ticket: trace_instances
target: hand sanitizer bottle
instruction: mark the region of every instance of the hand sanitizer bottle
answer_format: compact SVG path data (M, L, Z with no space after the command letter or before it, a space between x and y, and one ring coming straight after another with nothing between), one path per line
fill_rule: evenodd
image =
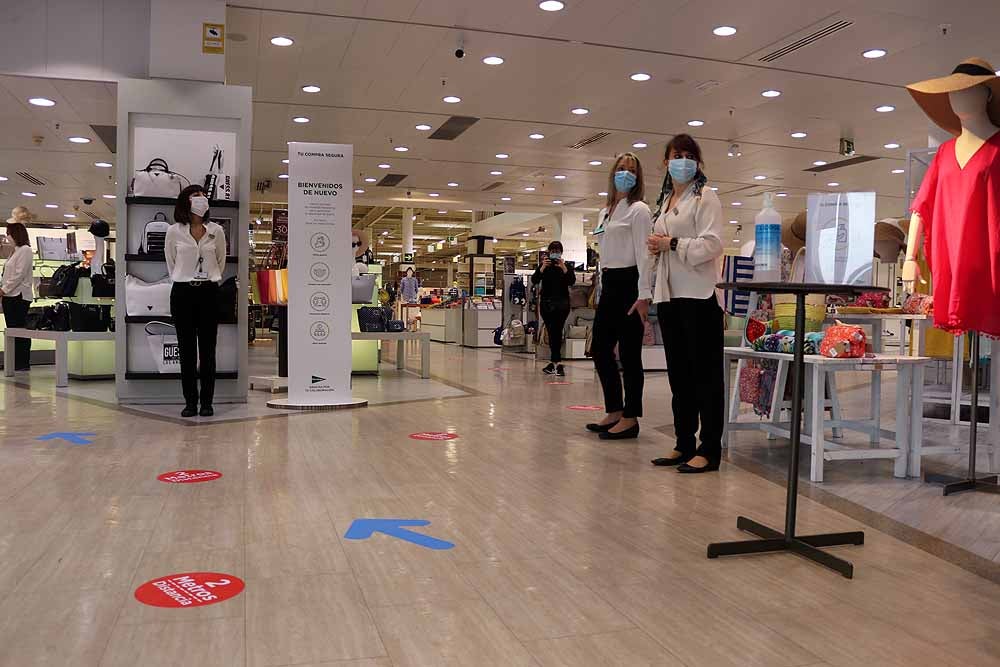
M768 192L764 194L764 207L755 219L754 282L776 282L781 280L781 217L773 207L773 194Z

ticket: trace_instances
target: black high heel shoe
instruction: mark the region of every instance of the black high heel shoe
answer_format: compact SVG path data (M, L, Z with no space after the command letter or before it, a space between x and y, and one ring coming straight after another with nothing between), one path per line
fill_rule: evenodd
M638 423L627 429L619 432L606 431L599 434L600 439L605 440L617 440L634 439L638 437L640 430Z
M710 462L706 465L702 467L696 467L692 466L687 463L684 463L678 466L677 472L683 474L697 474L711 472L719 470L720 466L720 462L716 461L717 462Z
M608 424L590 423L586 425L586 430L596 433L603 433L608 431L620 422L616 421Z

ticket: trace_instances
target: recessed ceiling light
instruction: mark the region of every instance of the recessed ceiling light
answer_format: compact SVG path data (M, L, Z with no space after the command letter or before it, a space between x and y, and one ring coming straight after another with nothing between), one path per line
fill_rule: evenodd
M427 194L429 197L433 197L435 198L440 196L440 194L435 192Z
M553 176L553 178L557 180L564 180L568 177L566 175L558 174Z
M278 177L280 179L288 179L289 177L290 176L286 173L281 173L283 174L279 174Z
M319 86L310 84L311 85L306 85L302 87L301 91L308 93L317 93L321 91L321 89Z
M461 102L461 98L456 96L449 95L441 99L446 103L451 104L456 104Z
M45 206L46 208L55 209L59 207L57 204L53 204L49 203L50 204L45 204Z
M531 235L527 232L525 232L521 234L523 237L527 237Z
M641 149L645 148L649 145L648 144L640 141L641 142L636 142L632 144L632 147L637 149Z
M545 138L545 135L544 135L540 133L533 133L529 135L529 138L535 140L540 140Z
M504 63L504 58L494 55L483 58L482 62L485 64L495 66L500 65Z
M354 193L359 194L364 194L365 192L365 190L360 188L354 190Z
M504 196L500 198L503 201L511 201L512 198L508 196Z
M766 180L767 176L765 175L756 175L752 178L754 178L754 180Z
M297 116L292 118L293 122L302 124L310 122L310 118L303 116Z
M428 131L432 129L433 128L429 125L425 124L422 123L415 126L415 129L421 131Z
M737 220L730 220L729 223L732 224L739 224L739 221Z
M634 73L630 75L630 79L634 81L640 82L644 82L649 81L652 77L648 73L638 72L639 73Z
M438 210L437 213L440 214L446 214L449 212L446 210ZM386 233L388 233L387 231Z
M793 138L800 139L805 138L808 136L806 132L798 131L794 132L792 132L790 136Z
M893 174L901 174L905 172L905 170L901 168L895 168L897 169L892 169L891 172Z
M65 218L75 218L76 216L75 214L67 213L62 215Z
M714 186L710 186L710 190L715 191L717 192L719 189L718 187Z
M588 162L588 164L592 166L598 166L602 165L602 161L598 160L593 160Z
M700 127L704 125L706 123L702 120L694 119L688 121L687 124L692 127Z
M865 50L862 55L868 59L875 59L883 57L887 55L887 51L879 48Z
M282 164L289 164L289 159L286 158L281 160Z
M736 206L737 207L742 206L742 202L737 201L733 201L735 202L732 202L732 206Z
M826 184L829 187L837 187L841 184L838 182L830 182Z
M400 152L408 152L409 148L405 146L395 146L393 151Z
M283 47L291 46L295 42L291 38L284 36L276 36L272 37L270 41L273 45Z
M110 168L113 166L111 163L99 161L94 163L94 166L102 168Z
M377 179L373 177L367 177L363 180L367 183L372 183L377 182Z
M876 106L875 111L881 113L886 113L894 111L895 107L891 105L881 105L877 107Z
M28 191L21 192L22 197L23 196L30 197L36 197L37 193L32 192Z
M116 195L112 194L103 194L102 197L106 199L116 199Z
M768 89L761 92L761 96L768 98L775 98L781 95L780 91L772 89Z
M884 148L887 149L898 149L900 146L900 144L895 142L889 142L891 143L884 144Z
M776 193L776 196L779 197L787 197L788 195L789 194L782 192Z
M8 178L4 176L0 176L0 182L4 182L9 180Z
M90 143L90 139L86 137L76 136L72 136L74 137L69 137L69 141L73 143L81 144L85 144Z
M609 193L605 192L601 191L603 192L598 192L597 195L602 197L606 197L608 194Z
M539 2L538 6L541 10L549 12L553 12L562 10L565 6L564 2L557 0L544 0L541 2Z
M490 170L490 175L495 176L499 176L503 174L503 172L499 170L492 170L491 172Z
M55 106L56 102L48 98L40 97L28 98L28 102L33 105L43 107L50 107Z
M589 109L581 107L571 109L571 113L578 115L586 115L590 113Z
M814 167L815 166L824 166L828 164L826 161L821 160L817 160L813 162Z
M532 186L528 186L524 188L524 190L529 192L533 192L537 189L536 188Z
M561 204L564 202L561 200L552 200L552 204Z
M498 159L506 159L510 157L509 154L503 153L498 153L494 156Z
M459 185L459 183L455 182L451 181L453 182L449 182L446 184L450 187L458 187Z
M736 34L737 30L735 27L727 26L719 26L713 29L713 33L717 36L728 37Z

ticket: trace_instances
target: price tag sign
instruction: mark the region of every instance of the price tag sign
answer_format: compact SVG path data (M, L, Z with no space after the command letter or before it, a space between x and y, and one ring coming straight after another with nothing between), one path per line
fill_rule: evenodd
M164 608L187 608L204 606L219 603L234 597L242 592L245 586L243 580L233 575L209 572L189 572L170 575L149 581L138 587L133 594L139 602L147 605Z

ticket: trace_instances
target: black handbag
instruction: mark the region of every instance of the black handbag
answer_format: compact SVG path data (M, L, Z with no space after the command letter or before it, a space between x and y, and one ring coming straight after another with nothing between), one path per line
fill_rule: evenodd
M386 332L386 320L384 311L381 307L363 306L357 310L358 325L361 332Z
M24 328L32 330L38 330L43 315L44 307L30 307L26 315Z
M55 298L66 297L71 297L75 296L78 285L80 275L79 268L79 263L63 265L56 269L51 279L51 285L46 296Z
M386 325L386 332L405 332L405 322L401 320L389 320Z
M58 302L58 303L44 307L40 317L35 328L39 330L58 331L69 331L71 327L70 308L66 302Z
M238 321L238 314L237 310L238 298L239 284L235 276L224 280L220 285L217 293L218 299L218 323L223 324L236 324Z
M113 263L106 263L102 268L102 273L98 274L92 274L90 278L92 286L92 296L97 297L115 297L115 268Z
M69 302L70 330L78 332L107 332L110 315L110 306L95 304L82 304Z
M39 298L45 298L53 296L62 296L60 295L53 295L53 282L54 272L47 276L43 274L39 275L37 294ZM42 267L39 271L44 271L48 269L48 267Z

